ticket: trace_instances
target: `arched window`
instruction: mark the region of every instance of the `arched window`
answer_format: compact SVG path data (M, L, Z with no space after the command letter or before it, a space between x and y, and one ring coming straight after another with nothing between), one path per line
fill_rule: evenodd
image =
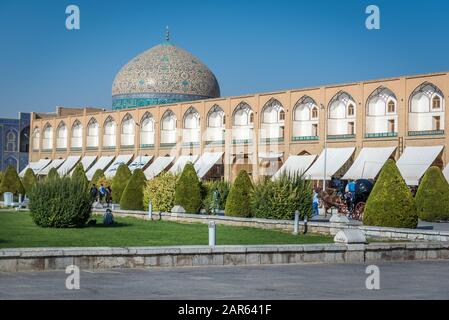
M200 118L199 114L195 108L191 107L186 111L186 112L184 116L184 129L196 129L200 128Z
M91 118L87 126L87 130L86 143L87 148L98 148L99 144L99 125L95 118Z
M6 135L5 151L10 152L16 152L17 150L17 133L13 130L9 130Z
M80 121L76 120L73 125L72 127L71 140L71 148L75 149L79 149L82 148L82 144L83 130L82 125Z
M355 135L355 123L354 119L356 116L356 110L355 106L356 104L353 98L347 93L343 91L340 91L333 97L329 103L328 110L329 110L328 115L329 120L328 123L328 134L332 139L345 138Z
M38 151L40 147L40 131L38 127L36 127L35 129L34 127L32 141L33 146L33 150Z
M160 143L163 144L176 144L176 117L174 113L170 110L167 110L163 115L161 122L161 139Z
M254 118L254 114L250 106L246 102L242 101L235 109L233 115L233 121L232 138L234 143L247 143L252 141L253 130Z
M57 137L56 144L56 148L59 149L66 149L67 147L67 137L68 139L67 131L67 127L65 123L63 122L61 122L58 126L56 135Z
M107 148L111 148L116 146L116 123L112 117L108 116L104 124L104 129L103 146Z
M437 110L441 108L441 98L437 95L435 95L432 100L432 108L433 110Z
M124 146L130 146L134 145L135 131L135 123L131 115L130 114L126 114L122 121L121 132L121 145Z
M353 104L350 104L348 107L348 117L350 116L354 116L355 112L355 109Z
M318 109L316 106L312 108L311 113L311 119L317 119L318 117Z
M52 150L53 148L53 132L52 127L51 125L47 123L44 128L43 133L43 150Z
M226 126L225 125L225 114L221 107L217 105L214 105L209 111L207 117L207 123L208 127L212 127L217 128Z
M28 124L27 126L22 129L20 133L20 143L19 152L23 153L27 153L29 152L30 134L30 128Z
M396 111L396 103L392 100L391 99L388 103L388 107L387 112L390 113L395 113Z
M397 107L396 109L397 99L394 93L386 87L380 86L369 95L366 104L366 127L365 138L391 137L397 136Z
M264 106L262 109L262 121L260 131L260 136L261 140L267 142L273 141L277 141L284 138L284 124L285 114L284 109L282 105L277 99L271 98Z
M154 145L154 139L155 135L154 128L154 120L152 114L148 112L146 112L142 118L141 125L140 142L142 146L150 146Z
M318 139L318 108L316 103L310 96L304 96L297 101L293 110L293 129L292 140L314 140Z

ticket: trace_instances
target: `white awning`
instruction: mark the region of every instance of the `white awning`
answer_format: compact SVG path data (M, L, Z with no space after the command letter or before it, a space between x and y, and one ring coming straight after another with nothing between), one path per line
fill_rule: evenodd
M205 152L196 162L194 166L196 171L199 178L202 179L211 169L222 157L223 156L223 152L217 152L213 153Z
M50 159L40 159L39 161L35 162L31 162L20 172L19 176L22 177L24 176L27 169L30 168L32 169L35 174L37 174L43 169L47 166L49 165L52 160Z
M134 160L129 166L130 171L133 172L137 169L142 169L152 160L153 156L137 156Z
M105 176L106 178L110 178L114 177L120 165L125 164L123 165L128 165L129 163L132 159L133 155L132 154L129 154L125 155L119 155L109 167L105 172Z
M259 158L266 159L277 159L283 157L283 153L268 152L259 152L258 155Z
M397 162L397 166L399 170L407 185L415 186L419 184L419 181L425 172L432 164L443 149L443 146L429 146L425 147L406 147L403 153Z
M383 148L377 147L367 147L362 149L353 164L347 172L342 179L351 180L364 179L375 179L385 163L391 156L396 149L396 147L387 147Z
M114 156L103 156L98 159L98 161L87 171L86 175L88 180L91 181L95 173L98 169L105 170L105 168L109 166L110 163L114 160Z
M449 184L449 164L447 164L443 171L443 174L448 182Z
M80 159L82 157L78 156L69 156L65 162L59 167L57 171L60 176L63 176L67 174L73 169Z
M81 159L81 163L85 172L87 172L91 167L96 160L97 158L97 156L85 156ZM70 172L73 173L73 170Z
M278 171L273 175L272 180L276 179L285 173L288 175L301 174L305 172L312 164L315 160L317 156L315 155L290 155L288 158Z
M166 157L162 156L155 159L154 161L144 172L145 175L148 180L153 178L160 174L163 171L172 163L175 158L176 157L169 157L171 156Z
M325 180L330 180L335 174L350 158L354 152L355 148L353 146L348 148L327 148L327 153L324 149L318 158L309 169L305 172L305 178L312 180L323 180L323 176L325 176ZM326 168L326 172L324 172L324 168Z
M57 169L67 160L65 159L54 159L50 164L40 171L39 171L38 175L48 175L49 171L54 168Z
M176 174L182 172L185 166L188 162L195 163L198 159L199 156L197 155L188 156L186 155L181 155L176 161L172 167L170 168L169 172Z

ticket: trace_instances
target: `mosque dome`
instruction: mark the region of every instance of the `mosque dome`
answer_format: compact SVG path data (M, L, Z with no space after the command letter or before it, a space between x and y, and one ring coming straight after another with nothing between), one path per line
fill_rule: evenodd
M167 36L167 41L148 50L139 55L123 66L114 79L112 90L113 110L119 109L181 102L220 97L220 89L216 77L205 64L188 52L170 43Z

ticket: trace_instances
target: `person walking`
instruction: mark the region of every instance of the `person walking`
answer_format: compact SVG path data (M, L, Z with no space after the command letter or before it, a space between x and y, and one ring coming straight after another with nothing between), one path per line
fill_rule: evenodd
M99 201L98 200L98 190L95 184L92 184L92 186L90 192L93 202Z
M319 201L318 194L316 189L313 190L312 208L312 216L318 216L319 214L318 208L319 206Z
M112 202L112 190L110 186L107 186L106 191L106 201L108 208Z
M100 203L103 203L103 201L105 198L106 194L106 190L103 184L101 184L99 189L99 193Z

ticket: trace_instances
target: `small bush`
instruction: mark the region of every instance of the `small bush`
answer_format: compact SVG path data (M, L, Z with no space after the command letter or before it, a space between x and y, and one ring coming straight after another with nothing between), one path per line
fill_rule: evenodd
M418 221L418 217L413 197L399 171L394 161L389 159L383 167L367 201L363 217L363 222L365 225L402 228L416 228Z
M255 185L251 200L251 209L254 217L261 218L285 220L290 220L294 219L294 214L297 209L302 220L306 216L311 217L312 213L312 197L313 193L311 181L303 179L301 175L295 174L291 176L284 174L274 181L270 179L263 180Z
M449 220L449 185L439 168L435 166L431 166L426 172L422 179L416 194L415 197L415 202L417 209L419 218L426 221L430 221Z
M51 168L47 176L47 179L58 179L59 177L59 175L56 168Z
M22 184L24 188L26 194L28 195L32 188L37 182L37 178L34 172L31 168L28 168L25 172L25 173L22 179Z
M229 182L225 181L207 181L202 184L203 188L203 199L202 206L208 214L212 214L215 208L214 205L214 190L218 190L220 196L218 200L218 210L224 210L226 202L231 186Z
M143 190L146 183L146 179L144 174L141 169L136 169L129 180L128 184L126 186L120 201L120 208L124 210L144 210L143 201Z
M92 178L91 183L92 185L96 185L98 187L100 185L99 182L100 179L106 179L104 172L102 169L97 169L94 174Z
M77 164L72 175L72 179L77 179L84 183L84 184L88 185L88 180L85 173L82 163L81 162Z
M124 190L132 174L127 165L123 164L121 164L118 168L115 175L112 180L112 186L111 184L112 192L112 198L116 201L120 201L121 198Z
M251 204L251 197L253 189L253 185L247 172L243 170L241 170L238 175L231 188L226 202L225 211L225 215L231 216L244 217L252 217L250 202Z
M81 227L87 222L91 215L92 200L87 186L80 178L73 178L66 177L59 179L48 179L38 183L33 187L28 196L30 201L29 206L32 218L36 225L43 227L66 228Z
M202 201L201 194L201 184L199 179L194 168L193 164L189 162L185 166L181 174L181 175L176 183L175 192L174 204L182 206L186 211L188 213L198 213L201 206Z
M12 166L8 166L5 172L2 180L0 186L0 194L2 194L6 192L10 192L16 195L20 194L24 195L25 194L25 190L17 173L15 168Z
M174 205L174 201L175 189L177 178L176 176L169 172L165 172L150 180L146 183L146 187L144 189L144 206L147 210L150 200L152 204L152 209L157 212L169 212Z

